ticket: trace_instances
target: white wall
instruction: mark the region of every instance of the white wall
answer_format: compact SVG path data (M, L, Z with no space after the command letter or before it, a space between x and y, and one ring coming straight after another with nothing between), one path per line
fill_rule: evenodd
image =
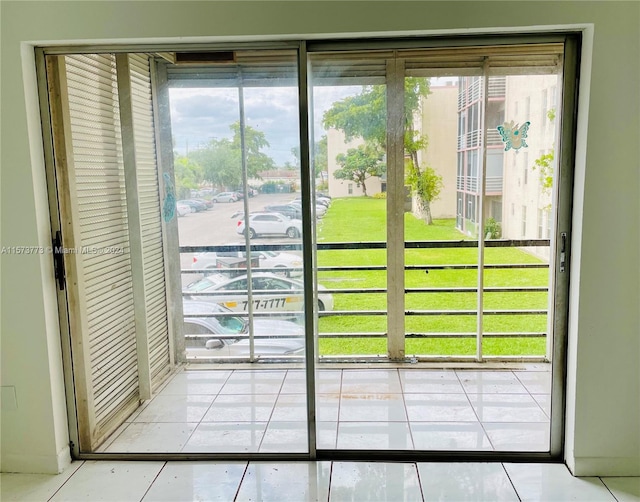
M529 31L552 25L595 24L586 38L581 86L572 249L567 414L567 462L577 474L640 475L640 428L639 243L640 193L638 159L640 103L638 89L640 4L635 2L495 2L446 2L426 1L352 2L224 2L151 1L131 2L1 2L2 137L1 168L2 246L49 245L48 221L31 51L21 52L21 43L37 41L52 43L67 41L166 41L294 38L298 35L393 34L410 31L446 34L509 27ZM2 310L2 399L2 470L56 472L67 462L63 390L52 271L48 257L3 255L1 272ZM9 388L15 388L16 401L10 398Z

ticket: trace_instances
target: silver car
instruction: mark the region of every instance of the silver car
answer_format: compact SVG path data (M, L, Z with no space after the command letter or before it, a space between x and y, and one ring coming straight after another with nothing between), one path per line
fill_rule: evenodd
M250 356L249 328L247 320L236 316L230 316L231 311L214 303L184 300L183 305L184 315L184 332L186 340L187 357L198 358L230 356ZM275 355L301 355L304 351L304 331L303 327L295 323L283 320L263 319L257 318L253 320L254 344L254 354L258 356Z

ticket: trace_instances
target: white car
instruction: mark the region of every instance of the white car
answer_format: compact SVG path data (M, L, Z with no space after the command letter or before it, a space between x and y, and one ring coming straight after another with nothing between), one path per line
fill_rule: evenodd
M279 269L269 271L279 276L289 277L301 275L303 262L300 256L290 253L271 251L251 251L252 258L258 258L259 268L264 269ZM207 269L218 269L218 258L245 258L247 254L243 251L233 251L231 252L206 252L198 253L193 256L192 268L200 270Z
M235 192L222 192L212 197L212 201L217 202L235 202L239 199L238 198Z
M291 238L296 238L302 236L302 220L290 219L280 213L268 212L249 214L248 235L250 239L254 238L260 235L285 235ZM245 231L245 218L238 221L236 230L238 234L244 235Z
M252 304L255 312L282 312L286 317L299 318L303 308L304 300L303 296L304 286L302 282L277 276L273 274L262 272L252 273ZM193 300L215 302L235 312L248 312L248 281L246 275L237 276L232 278L220 273L214 273L204 278L189 284L183 292L183 296ZM331 294L322 292L325 288L318 284L318 310L323 311L329 311L334 309L334 302Z
M237 356L248 357L250 353L249 329L247 319L228 315L231 311L215 303L186 300L183 303L185 344L188 357L199 358L230 356ZM258 356L275 355L301 355L304 351L304 327L291 321L256 318L253 322L254 344L254 354Z
M176 206L176 210L179 217L184 216L192 212L192 210L191 206L185 204L177 203Z

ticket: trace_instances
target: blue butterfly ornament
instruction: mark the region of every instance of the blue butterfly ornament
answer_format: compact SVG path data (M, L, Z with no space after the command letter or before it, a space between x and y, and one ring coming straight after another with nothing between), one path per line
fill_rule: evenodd
M509 122L506 122L502 125L496 127L502 138L503 143L505 143L505 147L504 151L507 151L513 148L516 151L523 147L528 147L526 141L528 129L531 123L528 121L519 126L519 124L514 124L514 120Z

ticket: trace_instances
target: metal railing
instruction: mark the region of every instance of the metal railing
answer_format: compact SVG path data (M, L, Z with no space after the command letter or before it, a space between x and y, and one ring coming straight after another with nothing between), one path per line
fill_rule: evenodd
M388 334L384 331L362 331L357 320L358 317L387 316L386 309L337 309L317 312L318 319L333 317L354 317L353 330L346 332L319 330L316 334L316 339L361 338L386 339ZM405 241L405 251L421 249L477 248L478 242L474 240L454 241ZM408 318L442 316L478 316L476 309L414 309L406 308L404 314ZM449 293L456 294L479 294L478 288L471 286L449 286L445 287L405 287L404 295ZM463 331L444 332L407 330L404 334L404 339L423 339L430 338L453 339L474 338L478 336L477 332ZM473 263L405 265L405 272L456 271L477 270L478 265ZM357 250L386 249L386 242L371 242L367 243L317 243L317 253L333 250ZM549 246L549 239L538 239L506 240L485 240L484 248L499 248L512 247L519 248ZM511 286L489 286L482 289L482 294L512 293L548 293L548 286L533 286L520 284ZM386 272L386 265L333 265L317 267L317 274L337 272ZM482 316L536 316L547 315L547 309L533 308L522 309L518 308L495 309L483 308ZM320 290L323 295L386 295L387 287L367 287L363 288L327 288ZM487 331L482 333L482 338L545 338L548 334L544 331L519 330L515 331ZM548 263L517 263L485 264L483 270L515 270L548 269ZM273 318L302 319L303 310L283 310L279 311L252 311L252 318ZM193 246L180 248L180 253L245 251L245 245L221 246ZM273 251L301 251L300 244L267 244L250 246L252 251L266 250ZM203 275L218 273L236 275L244 269L182 269L184 275ZM185 319L210 317L223 318L228 316L246 318L247 312L230 311L203 315L199 314L185 314ZM207 301L211 298L220 297L220 292L201 292L183 291L183 296L201 298ZM216 335L215 338L222 340L246 340L253 336L249 333ZM300 360L302 356L270 357L259 356L258 360ZM253 291L255 295L283 295L283 289ZM211 339L212 335L185 333L186 340ZM224 297L246 296L249 290L224 291ZM282 272L281 268L251 267L252 272ZM287 290L285 296L302 295L304 290L300 282L300 286ZM503 360L544 360L544 357L505 357ZM282 339L299 337L299 334L277 335ZM342 356L346 360L356 360L365 356ZM436 360L443 356L423 356L429 360ZM247 360L237 358L222 358L228 360ZM384 356L377 356L373 359L382 360ZM291 273L301 268L290 268ZM456 359L469 359L466 355ZM332 360L321 355L322 360Z

